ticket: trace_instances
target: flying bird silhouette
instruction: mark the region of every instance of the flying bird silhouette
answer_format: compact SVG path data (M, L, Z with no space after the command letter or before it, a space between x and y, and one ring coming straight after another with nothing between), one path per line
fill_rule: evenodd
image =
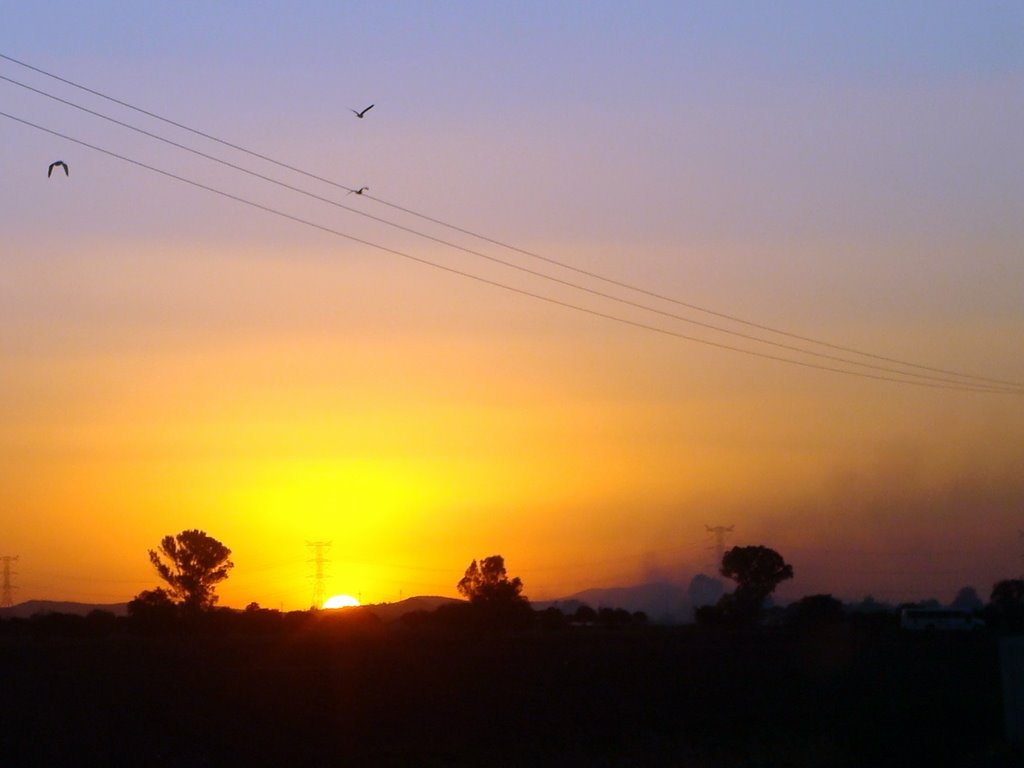
M55 167L59 167L63 168L66 176L69 176L69 172L68 165L63 161L58 161L60 160L54 162L49 165L47 175L49 179Z
M358 111L353 109L351 110L358 118L362 119L369 110L373 108L374 104L372 104L367 107L362 110L363 111Z
M353 190L349 190L348 194L353 194L362 195L365 191L369 191L370 188L367 186L363 186Z

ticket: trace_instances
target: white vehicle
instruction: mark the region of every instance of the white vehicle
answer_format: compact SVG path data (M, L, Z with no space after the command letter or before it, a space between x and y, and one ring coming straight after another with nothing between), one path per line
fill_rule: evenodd
M909 630L966 631L977 629L984 626L984 622L969 611L941 608L903 608L901 615L901 628Z

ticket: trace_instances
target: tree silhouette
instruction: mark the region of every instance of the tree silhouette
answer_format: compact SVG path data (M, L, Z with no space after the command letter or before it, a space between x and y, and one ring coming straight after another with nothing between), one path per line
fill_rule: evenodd
M770 548L762 546L738 546L729 550L723 555L721 567L722 575L737 582L736 592L759 601L768 597L782 581L793 578L793 567L786 563L780 554Z
M778 584L787 579L793 578L793 568L773 549L762 546L736 546L723 554L720 572L724 577L737 581L735 592L723 596L715 608L722 619L728 621L752 621L758 617L765 599L774 591Z
M994 585L990 598L990 602L985 611L986 619L991 625L1012 630L1018 630L1024 627L1024 580L1015 579L1001 581Z
M518 602L526 602L526 598L521 595L523 584L520 578L508 579L503 557L499 555L494 555L478 561L474 559L457 585L457 590L473 604L512 604Z
M587 625L596 622L598 614L592 607L586 604L580 604L577 608L574 614L574 619L577 623Z
M153 630L162 630L172 625L178 615L178 608L167 591L159 587L152 590L143 590L127 604L127 612L130 618L136 625Z
M197 529L183 531L176 536L165 536L160 543L159 551L149 550L149 558L158 574L169 586L168 595L189 610L198 610L211 607L216 603L217 597L214 593L215 585L227 578L228 572L234 565L229 559L231 551L220 542Z
M974 587L970 586L966 586L960 589L950 605L953 609L973 612L980 611L984 606L984 604Z
M508 577L502 556L494 555L471 563L457 586L458 590L469 602L466 618L471 625L479 628L498 629L522 628L530 625L535 617L527 599L521 594L523 587L521 579Z
M837 624L843 621L845 616L845 610L842 602L829 594L808 595L789 606L786 611L786 622L792 626L809 627Z

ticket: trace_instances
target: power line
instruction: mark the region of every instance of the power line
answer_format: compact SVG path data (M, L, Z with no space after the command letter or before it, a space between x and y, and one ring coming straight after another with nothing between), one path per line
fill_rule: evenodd
M529 268L434 236L390 220L385 219L295 186L201 151L20 82L0 74L2 80L189 153L313 199L425 239L539 278L602 298L706 329L785 350L858 367L949 384L963 384L964 382L944 376L932 376L820 352L718 326L600 291Z
M808 343L897 365L963 379L1021 389L1024 384L919 364L861 350L790 332L683 301L589 271L518 247L365 193L363 196L388 207L489 243L612 285L760 330ZM329 200L219 159L59 98L3 76L7 81L225 165L353 212L435 241L523 271L616 301L724 333L808 355L905 376L913 376L939 382L963 384L948 379L907 372L803 349L707 324L576 285L451 243ZM4 54L0 52L0 58L136 112L307 177L350 192L353 188L283 162L131 104Z
M687 302L581 268L460 227L370 195L364 194L367 198L402 212L518 253L552 264L582 275L686 308L750 327L808 343L897 365L965 379L1020 388L1024 383L966 373L915 363L846 346L787 331ZM767 343L789 348L771 341L761 340ZM727 330L722 332L745 336L739 333ZM831 359L842 359L823 355L819 355ZM805 353L814 355L819 353L805 351ZM878 370L890 370L885 367Z
M720 349L807 368L863 378L935 389L993 394L1024 394L1020 390L948 381L938 383L915 379L887 376L829 366L780 356L692 336L547 296L436 262L366 240L326 226L147 164L1 111L1 116L147 170L306 226L397 256L444 271L528 297L637 328ZM921 376L917 374L899 372L900 376Z

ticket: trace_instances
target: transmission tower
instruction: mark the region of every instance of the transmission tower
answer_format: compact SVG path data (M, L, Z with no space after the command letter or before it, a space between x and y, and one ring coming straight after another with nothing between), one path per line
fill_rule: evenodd
M309 562L314 563L314 573L312 577L314 584L311 607L315 609L321 608L325 600L324 587L324 582L326 574L324 572L324 564L330 560L325 557L324 551L330 548L332 542L328 541L326 542L322 541L310 542L306 541L306 545L314 550L314 556Z
M713 527L705 525L707 532L714 535L715 542L707 548L715 551L716 557L714 566L716 571L721 567L721 563L725 552L725 537L733 532L734 526L715 526Z
M2 562L2 585L0 585L0 607L11 607L13 604L13 591L18 588L12 584L11 577L17 574L11 570L11 563L18 560L18 556L0 556L0 562Z

